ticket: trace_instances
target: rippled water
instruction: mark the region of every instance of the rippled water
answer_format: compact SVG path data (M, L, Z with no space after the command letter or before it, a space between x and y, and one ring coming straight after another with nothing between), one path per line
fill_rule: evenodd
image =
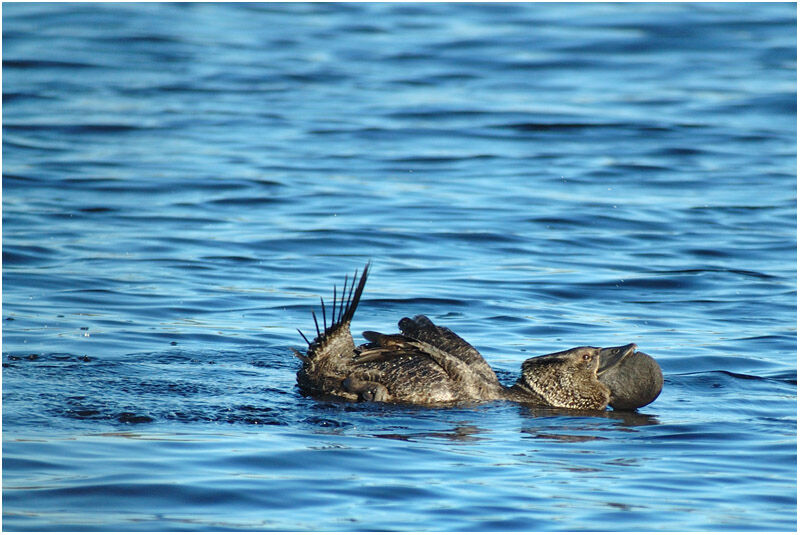
M796 7L792 4L344 4L4 4L3 14L3 527L8 530L102 529L405 530L796 530ZM663 394L637 413L582 414L501 403L440 409L324 402L302 397L295 387L297 332L312 328L310 308L370 258L374 266L353 330L392 330L403 315L424 313L473 342L505 381L512 381L524 358L581 344L612 345L634 342L659 360L666 376Z

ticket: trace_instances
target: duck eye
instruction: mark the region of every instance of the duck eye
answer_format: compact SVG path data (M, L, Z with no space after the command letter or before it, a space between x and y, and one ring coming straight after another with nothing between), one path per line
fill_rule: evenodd
M585 354L582 356L583 360L588 361L592 358L590 354Z

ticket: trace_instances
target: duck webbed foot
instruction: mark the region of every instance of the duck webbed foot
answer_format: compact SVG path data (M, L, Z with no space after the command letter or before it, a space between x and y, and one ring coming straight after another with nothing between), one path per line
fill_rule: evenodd
M369 380L374 378L370 376L366 378L360 378L354 375L350 375L343 381L342 386L346 391L357 395L360 401L384 402L389 401L389 394L387 388L380 383L374 380Z

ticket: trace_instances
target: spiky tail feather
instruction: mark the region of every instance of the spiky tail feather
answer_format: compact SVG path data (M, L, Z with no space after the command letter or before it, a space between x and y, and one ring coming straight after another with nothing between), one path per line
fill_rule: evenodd
M306 336L298 329L298 331L308 345L308 353L301 360L311 359L324 352L331 345L340 345L335 342L342 342L352 350L354 346L349 329L349 325L357 308L367 280L370 265L369 261L364 268L357 285L358 269L354 273L352 281L346 275L344 286L340 295L338 295L334 284L333 301L331 309L331 320L328 324L325 304L323 298L320 298L322 317L322 330L315 312L311 311L317 335L310 343ZM348 291L348 281L350 281L350 286Z
M304 363L297 373L298 386L306 393L319 395L330 394L350 395L342 390L342 383L350 372L355 354L355 346L350 330L350 323L357 308L367 280L370 264L367 263L357 284L358 269L354 274L348 291L349 276L345 278L345 284L339 296L334 287L333 304L331 311L331 321L329 326L324 302L321 298L323 322L321 331L315 312L311 311L317 332L317 336L310 343L304 334L299 332L308 345L306 354L293 350L295 355Z

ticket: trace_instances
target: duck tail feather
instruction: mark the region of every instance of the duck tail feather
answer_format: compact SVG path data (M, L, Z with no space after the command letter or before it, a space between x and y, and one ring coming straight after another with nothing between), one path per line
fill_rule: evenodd
M352 319L360 301L368 276L370 265L369 261L364 268L360 279L352 299L348 298L346 309L343 318L342 323L349 323Z
M300 329L297 329L298 332L304 340L309 347L311 344L308 339Z
M358 275L358 270L356 269L352 278L351 283L350 289L346 301L348 307L351 301L356 282L356 279ZM344 308L347 307L343 307L342 316L339 321L341 322L343 318ZM342 296L344 298L344 291Z
M368 276L370 265L368 261L362 272L357 284L358 270L354 273L352 280L346 277L345 285L337 299L337 290L334 286L333 304L331 310L330 324L327 319L327 313L324 300L320 298L323 325L321 329L315 312L312 309L312 315L317 333L316 338L310 342L301 331L300 333L309 345L308 355L309 359L318 359L331 352L342 354L354 351L355 346L350 333L349 326L360 301ZM349 279L351 288L346 288Z
M294 348L290 348L294 355L295 356L303 362L304 364L309 362L309 360L307 356L298 351L298 350Z
M333 324L337 322L336 308L337 306L337 289L336 284L334 284L333 289L333 301L331 315L331 323Z
M320 331L316 315L314 311L312 309L311 313L314 321L317 334L317 340L322 338L322 335Z
M322 314L323 322L323 332L326 332L328 328L327 326L326 313L324 301L322 297L320 297L320 301Z

